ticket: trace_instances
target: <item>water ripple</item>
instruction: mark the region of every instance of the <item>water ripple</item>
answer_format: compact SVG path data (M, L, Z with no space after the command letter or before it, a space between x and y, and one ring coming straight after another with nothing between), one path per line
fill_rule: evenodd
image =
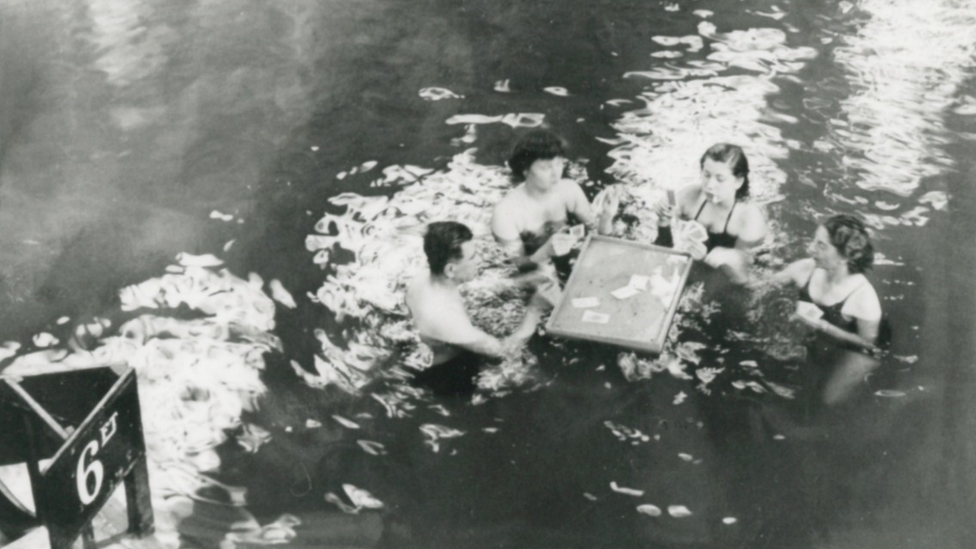
M832 140L844 151L845 185L855 185L865 190L889 192L905 209L917 206L917 202L899 201L899 197L911 197L927 178L937 177L954 165L943 147L950 138L945 126L945 115L957 101L957 95L963 82L971 76L976 60L973 30L976 25L976 15L971 4L950 1L893 3L881 0L865 0L857 7L870 18L834 52L836 61L845 70L853 92L841 102L841 117L832 121ZM922 225L921 217L929 208L917 207L902 215L870 214L870 220L877 229L891 224ZM885 211L884 204L876 203L876 207Z

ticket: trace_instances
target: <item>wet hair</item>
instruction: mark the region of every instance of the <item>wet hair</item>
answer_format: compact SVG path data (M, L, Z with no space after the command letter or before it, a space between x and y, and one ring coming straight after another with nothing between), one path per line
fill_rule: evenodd
M508 165L512 171L513 180L517 182L524 181L526 172L536 160L546 160L566 156L566 144L563 139L547 129L535 129L522 136L516 144L508 161Z
M453 221L431 222L425 234L423 247L428 261L431 274L436 276L443 275L446 265L451 261L463 258L462 245L474 238L471 231L466 225Z
M845 214L839 214L831 217L822 224L829 236L831 243L843 257L847 260L848 268L851 273L862 273L871 268L874 258L874 252L870 237L864 224L861 220L853 216Z
M736 177L743 177L743 184L736 190L735 199L741 199L749 196L749 166L747 158L744 152L739 146L725 143L720 143L712 146L704 153L700 160L700 167L703 167L706 159L710 159L714 161L730 164L732 168L732 174Z

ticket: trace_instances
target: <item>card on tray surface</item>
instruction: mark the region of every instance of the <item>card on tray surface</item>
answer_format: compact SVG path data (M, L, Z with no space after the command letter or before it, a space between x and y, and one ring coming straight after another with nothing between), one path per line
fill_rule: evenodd
M645 291L647 289L650 277L642 275L632 275L628 284L629 286L641 291Z
M574 308L586 308L597 307L600 303L599 298L595 297L581 297L572 299L572 304Z
M616 298L621 300L629 298L640 293L640 290L628 285L613 291L611 294Z
M600 324L605 324L609 323L610 318L610 314L599 313L592 311L588 310L583 313L582 317L582 321L584 322Z

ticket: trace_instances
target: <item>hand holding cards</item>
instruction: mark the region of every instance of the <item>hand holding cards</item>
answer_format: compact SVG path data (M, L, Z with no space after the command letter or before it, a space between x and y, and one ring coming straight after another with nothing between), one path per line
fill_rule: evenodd
M676 205L676 195L674 190L666 190L666 200L656 200L654 208L657 218L657 223L659 227L665 227L671 225L677 212Z
M553 255L557 257L563 256L569 253L573 246L576 240L569 232L560 232L553 235L550 239Z
M585 225L579 224L572 227L563 229L551 237L551 242L553 251L553 255L559 257L567 254L573 247L580 240L584 237L586 232Z
M808 322L815 323L819 322L824 312L815 304L805 301L797 301L795 315Z
M560 288L556 282L550 281L551 282L540 284L532 298L532 304L542 309L548 309L554 307L558 302L561 296Z

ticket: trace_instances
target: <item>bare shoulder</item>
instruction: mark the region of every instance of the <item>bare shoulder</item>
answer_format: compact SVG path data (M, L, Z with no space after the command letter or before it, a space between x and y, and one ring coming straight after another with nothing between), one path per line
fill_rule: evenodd
M418 274L411 277L405 281L406 292L408 296L410 295L414 295L421 291L426 285L429 275L423 274L424 275Z
M505 215L510 213L513 208L517 207L519 201L518 192L518 187L516 187L506 193L495 205L493 209L493 215Z
M734 215L737 219L742 220L756 219L763 220L765 219L765 215L761 207L750 202L742 201L736 204Z
M423 300L423 296L427 287L426 276L418 275L406 281L405 288L405 302L414 314L417 314L414 310Z
M742 238L752 241L762 239L766 234L766 221L764 211L758 206L748 202L739 202L733 212L733 217L730 221L731 228Z
M865 282L860 285L853 293L844 308L849 310L849 315L871 321L880 320L882 315L880 300L875 289L868 279L865 278Z
M559 195L569 200L574 200L582 196L585 198L585 194L580 186L576 181L569 179L561 179L556 188Z

